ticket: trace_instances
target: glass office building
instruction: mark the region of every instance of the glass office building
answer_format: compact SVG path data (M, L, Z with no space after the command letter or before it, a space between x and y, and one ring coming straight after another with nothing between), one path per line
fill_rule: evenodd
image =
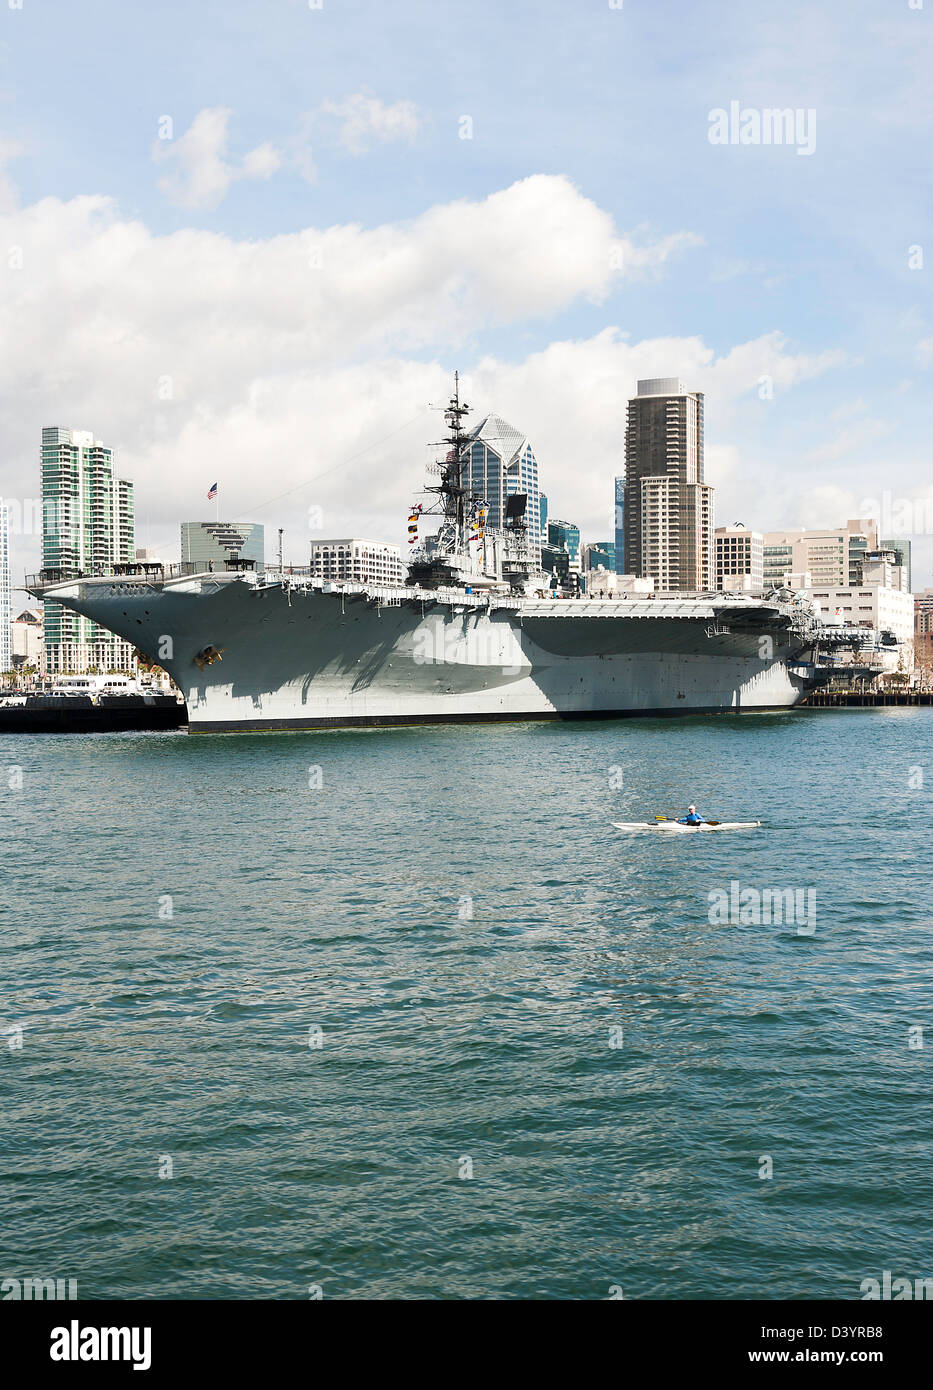
M183 565L189 565L194 570L208 569L211 565L219 572L224 572L228 562L252 562L257 572L264 569L264 526L256 523L218 522L183 522L181 526L181 557Z
M616 572L615 546L612 541L590 543L583 548L582 566L583 570L594 570L601 567L611 572Z
M548 521L548 532L547 541L549 546L558 550L562 549L566 550L569 556L569 567L572 572L580 572L580 528L573 524L556 518Z
M464 487L484 498L488 509L486 524L488 530L504 529L507 497L524 493L527 497L525 516L530 554L536 564L543 538L541 495L539 491L537 462L527 437L499 416L491 413L472 430L462 456Z
M911 557L911 543L909 539L898 538L900 539L880 540L880 549L895 551L898 557L898 561L904 572L906 591L912 592Z

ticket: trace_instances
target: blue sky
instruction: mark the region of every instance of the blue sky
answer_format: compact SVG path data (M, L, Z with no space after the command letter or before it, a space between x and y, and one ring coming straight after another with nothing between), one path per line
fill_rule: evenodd
M380 448L379 435L405 425L455 365L468 374L478 410L496 409L530 434L555 511L576 513L588 539L608 531L623 404L637 376L665 368L707 391L708 471L718 490L717 519L759 526L836 523L883 490L920 511L931 496L929 390L933 337L929 291L932 8L861 0L775 6L656 0L474 4L308 0L155 5L24 0L22 10L0 9L0 149L6 149L8 244L24 246L24 265L6 286L14 332L0 397L8 460L0 487L13 498L34 495L37 431L50 422L89 428L116 448L153 542L167 546L217 474L228 513L295 488L287 504L255 518L287 526L298 549L305 498L298 485L368 448L363 461L311 487L334 529L401 538L404 515L436 426L428 417ZM710 144L710 112L736 101L744 108L813 111L814 147ZM308 301L308 332L288 315L293 248L335 245L341 284ZM624 245L624 270L576 269L559 290L564 261L601 254L601 218ZM556 217L544 230L519 190L533 175ZM933 544L917 522L915 587L931 583ZM193 254L191 289L184 284L186 244L224 268L211 286ZM153 406L152 376L173 378L173 401ZM467 241L431 229L456 227L458 202L469 206ZM540 269L513 297L507 289L539 255ZM774 376L773 397L761 399L760 375ZM923 268L909 268L910 247L922 247ZM164 116L171 117L172 140L156 139ZM382 269L383 238L396 249Z

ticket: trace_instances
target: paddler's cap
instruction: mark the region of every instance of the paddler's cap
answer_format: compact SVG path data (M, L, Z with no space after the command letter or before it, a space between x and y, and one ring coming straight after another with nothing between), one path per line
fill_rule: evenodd
M691 804L688 808L688 812L695 812L696 810L696 806Z

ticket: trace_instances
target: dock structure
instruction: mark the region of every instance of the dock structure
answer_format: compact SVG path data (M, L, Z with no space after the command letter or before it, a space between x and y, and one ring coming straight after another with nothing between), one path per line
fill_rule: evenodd
M856 691L852 690L836 691L817 690L809 693L801 702L802 708L897 706L917 706L933 704L933 690L879 691Z

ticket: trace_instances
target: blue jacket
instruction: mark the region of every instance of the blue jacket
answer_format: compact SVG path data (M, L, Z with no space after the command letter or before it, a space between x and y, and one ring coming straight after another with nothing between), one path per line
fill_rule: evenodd
M695 812L678 819L678 824L700 824L705 823L704 818Z

